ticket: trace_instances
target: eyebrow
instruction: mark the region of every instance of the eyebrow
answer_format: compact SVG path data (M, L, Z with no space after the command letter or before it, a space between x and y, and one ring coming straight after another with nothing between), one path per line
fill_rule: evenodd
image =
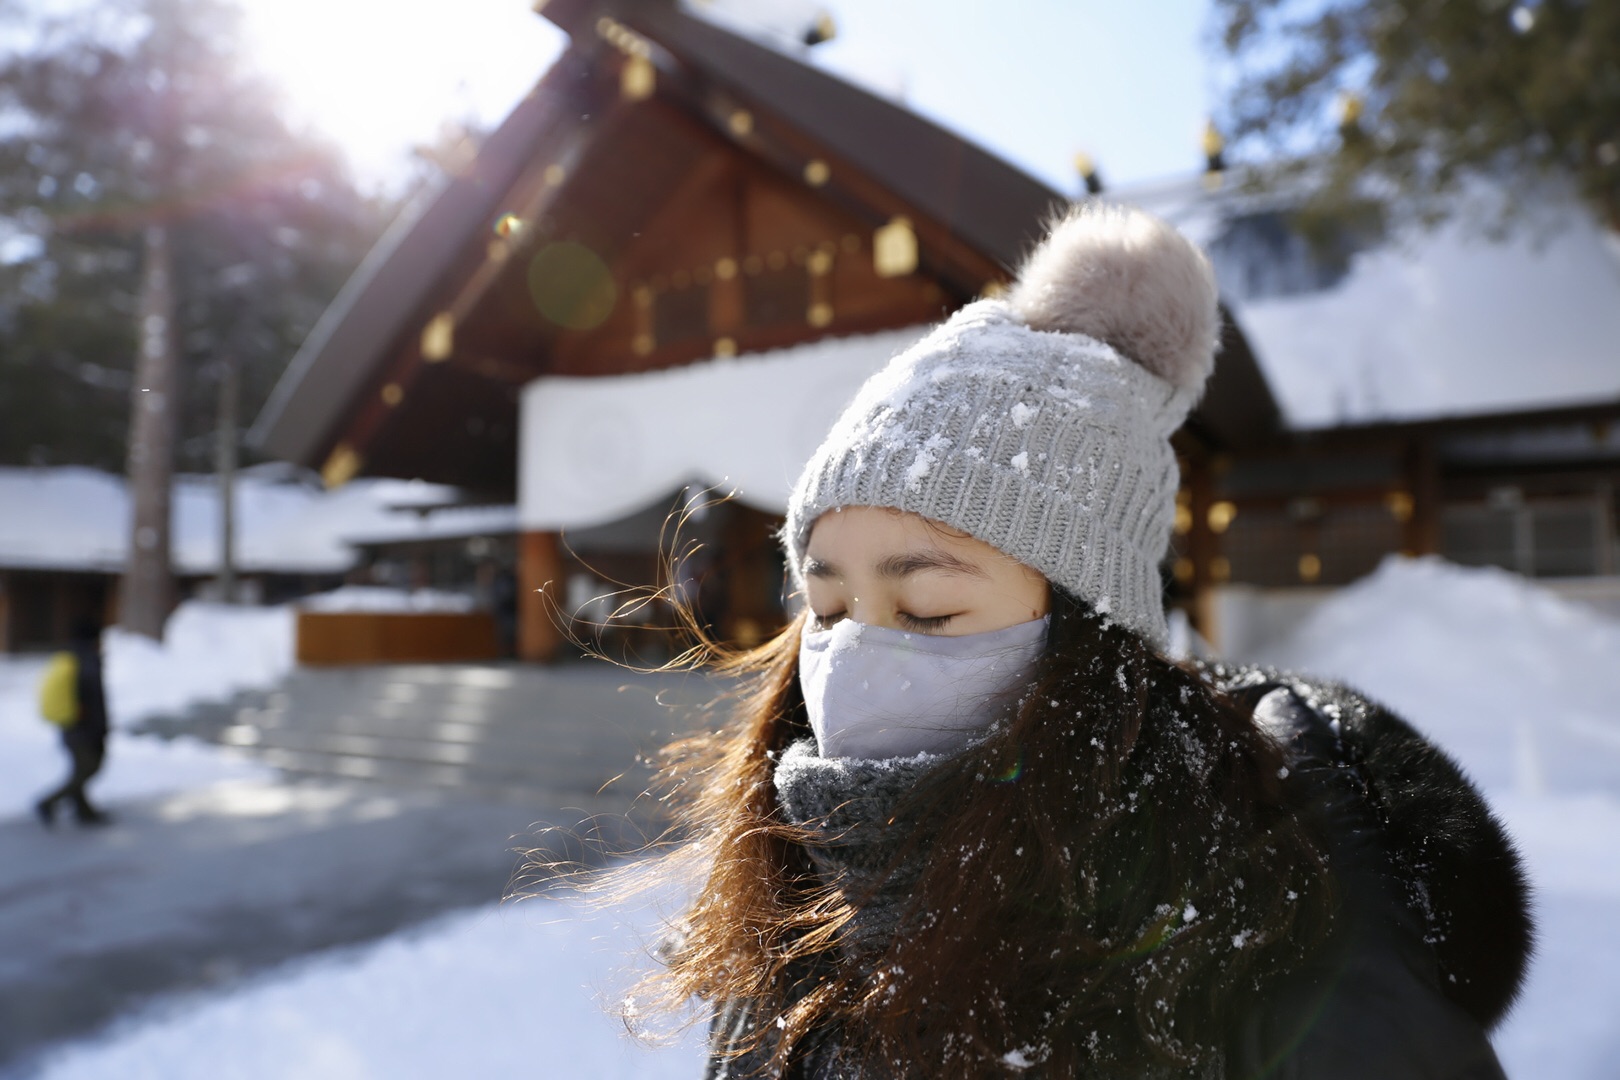
M987 572L980 566L938 549L927 549L922 551L904 552L888 556L877 563L875 569L880 576L891 579L900 579L919 572L936 571L979 577L988 577ZM803 571L807 577L832 578L843 576L836 566L824 560L812 557L807 560Z

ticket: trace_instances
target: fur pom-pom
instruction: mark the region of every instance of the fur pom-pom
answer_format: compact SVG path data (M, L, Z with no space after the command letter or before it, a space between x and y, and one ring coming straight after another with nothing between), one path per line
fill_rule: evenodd
M1030 328L1084 334L1104 342L1176 387L1200 386L1212 370L1220 329L1217 289L1212 268L1204 254L1171 225L1138 209L1087 202L1071 210L1052 224L1046 237L1026 260L1008 298Z

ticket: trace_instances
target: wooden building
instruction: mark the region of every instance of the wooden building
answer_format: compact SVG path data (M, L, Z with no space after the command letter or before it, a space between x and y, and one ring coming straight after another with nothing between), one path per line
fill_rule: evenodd
M1370 572L1390 553L1437 554L1459 564L1504 567L1589 598L1600 593L1620 615L1620 527L1615 496L1620 484L1620 241L1556 185L1505 235L1492 231L1495 191L1482 187L1461 196L1454 219L1438 228L1392 221L1306 237L1287 192L1252 193L1238 180L1190 176L1115 194L1172 220L1209 250L1229 309L1253 350L1284 417L1279 429L1241 450L1189 461L1187 490L1179 571L1185 579L1203 565L1212 583L1260 589L1341 586ZM1206 628L1226 621L1205 614Z
M299 353L254 429L258 445L278 457L319 468L333 486L362 474L444 481L519 508L520 653L534 660L556 655L568 581L590 565L621 581L682 586L683 568L661 565L655 522L691 490L737 491L703 523L705 612L724 635L749 641L784 616L774 531L792 476L853 390L901 344L967 301L1000 288L1064 195L912 112L662 0L550 0L539 10L569 34L570 46L497 130L455 167L443 188L395 227L350 281ZM1448 501L1522 467L1526 486L1539 467L1523 456L1492 457L1480 441L1552 429L1596 433L1620 397L1495 421L1477 416L1296 428L1284 415L1238 312L1204 401L1176 440L1187 474L1175 553L1165 566L1172 598L1210 632L1212 590L1225 581L1332 583L1352 579L1389 551L1440 551ZM1589 477L1614 475L1602 449L1576 451ZM613 550L583 551L572 540L592 534L617 536ZM1137 200L1164 213L1162 191ZM1452 453L1466 443L1486 457Z
M523 654L549 657L559 644L541 585L571 576L565 531L607 524L646 507L592 503L589 489L572 517L523 492L532 473L550 468L612 484L646 425L618 420L610 403L589 411L548 409L545 398L570 392L569 380L636 380L691 366L694 378L754 378L754 400L681 397L686 422L640 456L682 458L682 433L759 429L731 464L672 473L655 504L666 505L685 481L740 490L715 527L722 631L747 639L782 616L773 530L792 453L808 454L804 433L820 434L857 385L905 339L884 333L927 324L1002 283L1063 196L971 144L899 106L659 0L622 3L552 0L541 12L570 34L571 44L529 95L419 212L400 223L350 282L294 361L255 430L265 451L321 468L330 484L363 474L417 477L518 499ZM1190 425L1203 441L1229 449L1274 425L1276 411L1240 338L1233 338L1204 408ZM617 572L628 580L656 581L656 536L648 536L642 561L620 559ZM735 471L768 459L773 492L733 482ZM800 398L823 366L838 372L807 413ZM568 425L575 433L548 457L531 451ZM789 447L772 437L792 427Z
M0 467L0 641L0 654L65 647L76 624L86 620L108 627L117 621L117 582L127 563L131 509L126 477L84 467ZM280 464L250 467L239 474L235 493L237 597L244 602L278 602L338 585L357 559L342 537L349 528L377 528L391 523L382 489L410 489L394 482L330 494ZM214 476L177 475L171 498L173 516L172 557L177 598L217 596L219 564L219 490Z

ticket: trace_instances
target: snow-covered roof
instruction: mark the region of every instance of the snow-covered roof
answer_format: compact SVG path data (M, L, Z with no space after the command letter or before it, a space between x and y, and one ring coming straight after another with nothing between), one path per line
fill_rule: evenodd
M1620 400L1620 239L1576 205L1550 197L1530 222L1498 239L1486 234L1489 192L1473 193L1455 220L1431 231L1409 225L1378 241L1351 241L1342 266L1316 260L1302 237L1281 235L1277 200L1258 200L1228 190L1209 192L1197 177L1111 192L1108 197L1141 206L1170 220L1211 251L1226 303L1246 336L1291 429L1303 429L1392 420L1415 420Z
M921 326L869 335L827 339L790 348L633 375L594 378L544 377L526 387L522 397L518 513L524 529L548 530L596 526L628 516L689 483L735 492L740 501L771 512L782 512L802 467L859 386L894 354L921 336Z
M465 521L425 519L399 506L452 499L454 489L399 480L360 480L330 492L271 468L243 470L236 483L237 566L242 572L339 573L355 564L354 538L375 542L439 535L470 535L485 531L511 531L513 508L476 508L480 526L494 524L503 511L508 528L456 532ZM124 477L82 467L0 468L0 568L117 571L124 565L130 522L130 504ZM189 475L175 478L172 547L177 573L208 574L218 569L219 500L214 477Z

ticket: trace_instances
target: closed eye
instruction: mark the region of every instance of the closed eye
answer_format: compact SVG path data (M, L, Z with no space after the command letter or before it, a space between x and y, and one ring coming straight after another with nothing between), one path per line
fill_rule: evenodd
M812 611L809 618L810 629L818 631L827 629L845 617L845 613L840 611L823 615Z
M931 617L922 617L903 612L897 612L897 619L901 625L910 630L923 633L934 633L945 628L948 623L956 617L955 613Z

